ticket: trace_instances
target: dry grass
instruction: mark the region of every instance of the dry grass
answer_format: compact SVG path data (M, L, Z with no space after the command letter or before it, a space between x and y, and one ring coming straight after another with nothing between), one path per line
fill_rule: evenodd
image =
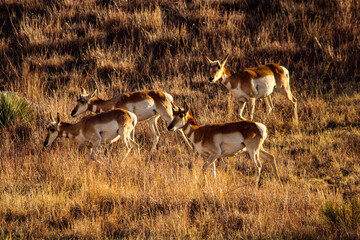
M0 238L197 238L223 238L336 239L340 238L353 239L360 237L360 216L358 207L360 194L360 96L359 91L360 35L359 22L360 4L356 1L292 1L284 0L272 1L201 0L191 1L85 1L13 1L7 0L0 3L0 70L0 90L15 92L30 102L33 110L32 122L0 129ZM144 89L161 89L173 95L177 104L181 104L184 98L191 103L192 110L199 123L213 123L237 120L237 104L225 88L208 82L208 67L204 57L222 58L229 53L228 66L232 71L274 61L290 69L292 89L298 99L300 124L297 128L291 124L292 112L291 105L279 94L275 94L274 101L276 108L265 122L270 131L264 147L275 155L284 187L280 187L275 180L270 163L263 162L262 187L254 190L254 167L248 156L244 154L218 162L217 179L205 182L201 169L204 160L195 153L189 153L179 135L167 132L163 122L160 127L162 134L157 153L150 155L151 137L147 123L138 123L136 140L141 146L141 161L134 155L120 162L125 147L119 142L96 155L102 164L91 162L86 152L69 140L61 139L48 149L43 149L44 132L49 113L60 112L63 119L70 122L76 122L69 116L81 86L91 90L98 88L101 97L109 98L118 93ZM255 116L261 122L264 104L259 100Z

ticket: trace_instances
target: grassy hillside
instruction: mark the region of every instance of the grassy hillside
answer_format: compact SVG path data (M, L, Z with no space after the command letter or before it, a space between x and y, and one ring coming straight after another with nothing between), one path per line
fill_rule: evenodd
M290 238L351 239L360 238L360 44L360 3L354 0L270 1L203 0L187 1L104 1L57 0L47 1L5 0L0 3L0 98L0 234L0 238L213 238ZM146 122L138 123L136 138L141 147L141 160L134 153L121 162L124 146L118 142L98 153L97 158L102 164L89 160L87 152L69 139L60 139L48 149L43 147L49 114L59 112L63 120L74 123L77 119L71 118L70 113L75 104L75 97L83 87L90 91L98 89L100 98L109 98L119 93L145 89L160 89L171 94L177 104L182 105L185 98L190 104L194 115L201 124L238 120L238 105L225 87L209 83L209 66L205 58L222 59L228 54L227 68L232 71L273 62L289 68L292 91L298 100L299 126L292 125L292 105L276 91L273 97L275 108L267 120L263 122L264 102L258 101L254 119L268 125L268 137L264 147L276 157L283 188L276 182L270 163L263 161L262 184L261 189L254 189L255 173L253 163L245 153L218 162L217 179L213 180L209 174L205 183L201 169L204 159L187 149L179 134L167 132L164 120L160 125L161 136L157 153L150 154L151 134ZM9 91L15 100L9 103ZM6 118L11 113L16 117Z

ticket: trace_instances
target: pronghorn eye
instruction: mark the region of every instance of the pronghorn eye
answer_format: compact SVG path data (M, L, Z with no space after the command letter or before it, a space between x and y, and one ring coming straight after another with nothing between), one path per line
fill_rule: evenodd
M51 132L55 132L55 129L53 128L50 129Z
M180 114L179 117L182 118L185 116L182 114Z
M78 101L82 104L85 104L87 102L84 100L80 100Z

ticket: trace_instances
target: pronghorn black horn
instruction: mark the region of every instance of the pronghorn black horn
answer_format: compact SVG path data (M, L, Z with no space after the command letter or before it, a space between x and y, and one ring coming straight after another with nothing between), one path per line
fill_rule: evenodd
M60 115L58 111L57 114L57 123L60 123Z
M207 57L205 55L205 57L209 62L210 63L215 63Z
M95 89L93 93L92 92L91 97L94 97L96 95L97 91L97 89Z
M184 111L187 112L190 110L189 104L186 102L185 101L185 106Z
M228 56L227 54L223 63L222 64L222 68L224 66L228 58Z

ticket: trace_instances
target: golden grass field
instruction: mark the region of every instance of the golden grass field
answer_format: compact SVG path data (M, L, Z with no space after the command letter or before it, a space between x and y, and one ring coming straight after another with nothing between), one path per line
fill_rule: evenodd
M110 239L114 238L139 239L344 239L359 239L360 234L360 3L355 0L282 0L270 1L260 0L128 1L106 0L97 1L63 0L40 1L30 0L5 0L0 2L0 91L11 92L30 103L31 115L0 128L0 239ZM276 157L283 188L276 181L270 162L263 161L262 186L258 189L254 187L255 175L254 164L246 153L217 162L217 179L213 180L209 170L206 182L201 170L204 160L198 154L187 149L179 133L168 132L164 121L159 121L161 135L157 152L150 154L151 134L146 122L139 123L136 128L136 141L141 147L141 160L134 153L121 162L125 149L121 141L103 149L95 155L101 164L89 159L88 152L69 139L58 139L51 147L44 149L43 144L50 113L59 112L63 120L73 123L81 118L71 118L70 113L76 103L75 97L83 87L90 91L98 89L100 97L107 99L120 93L146 89L159 89L170 93L179 106L188 101L199 124L218 123L238 120L238 105L225 87L209 83L209 66L204 57L222 59L229 53L227 68L234 72L244 68L275 62L289 69L292 92L298 100L299 126L292 124L292 106L286 99L275 91L273 97L275 108L267 120L263 121L264 103L258 100L254 120L262 122L268 127L268 137L263 146Z

